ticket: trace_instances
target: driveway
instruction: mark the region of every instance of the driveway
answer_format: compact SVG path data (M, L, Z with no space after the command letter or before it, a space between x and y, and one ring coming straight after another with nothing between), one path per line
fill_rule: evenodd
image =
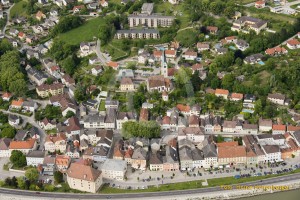
M11 177L16 176L14 177L24 176L24 173L13 172L9 171L3 170L3 165L8 163L9 162L9 158L0 158L0 180L3 180L7 178L7 177Z

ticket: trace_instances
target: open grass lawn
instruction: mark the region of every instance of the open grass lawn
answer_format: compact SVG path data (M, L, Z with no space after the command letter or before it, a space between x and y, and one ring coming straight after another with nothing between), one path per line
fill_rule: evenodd
M107 45L100 47L104 50L108 52L112 56L112 60L115 60L116 61L127 56L129 56L128 53L130 52L126 52L121 49L120 45L122 41L120 40L113 40L107 44Z
M65 33L59 34L58 37L61 40L69 44L74 45L78 45L83 41L92 41L94 36L96 38L99 32L99 26L105 22L103 18L102 17L98 17L93 19L88 20L82 25Z
M173 5L168 2L162 2L159 4L155 4L155 8L154 8L156 13L160 13L164 15L175 16L176 16L176 18L180 20L181 24L180 23L180 28L184 28L189 26L189 14L184 8L183 4L175 5Z
M248 9L247 7L247 11L249 11L253 17L256 17L261 18L267 20L269 20L272 24L276 22L287 22L291 23L295 22L295 17L291 16L292 15L279 14L273 13L266 9L257 9L253 7L249 7Z
M99 111L105 111L105 100L101 100L99 107Z
M99 192L104 193L130 193L149 192L170 191L175 190L182 190L196 188L202 188L202 180L197 180L199 181L194 181L178 183L166 184L157 186L153 186L149 187L146 189L128 190L115 188L112 188L106 185L102 187L101 191Z
M11 18L17 16L27 16L26 11L27 0L22 0L20 1L13 6L10 12L10 16Z

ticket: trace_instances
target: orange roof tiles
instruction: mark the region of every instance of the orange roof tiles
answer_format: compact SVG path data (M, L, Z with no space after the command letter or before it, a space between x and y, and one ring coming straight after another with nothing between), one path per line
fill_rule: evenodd
M288 125L287 128L288 133L290 131L296 131L300 130L300 126L296 126Z
M16 106L17 108L17 106L20 107L21 107L24 101L21 97L20 99L17 100L13 100L11 104L12 106Z
M114 67L112 68L116 68L120 65L116 62L111 61L107 63L107 66Z
M30 139L26 141L11 141L9 148L10 149L31 149L33 148L35 143L36 143L36 140L34 139Z
M153 51L154 58L155 57L161 57L163 52L161 51Z
M179 104L176 106L179 111L182 112L190 112L190 106L188 106L181 104Z
M292 46L300 45L300 42L296 39L292 39L288 41L287 40L287 44L288 44Z
M233 141L229 142L223 142L215 144L217 145L217 147L235 146L238 146L238 142L236 141Z
M223 146L225 147L221 146L223 147L218 147L218 158L231 158L242 157L246 157L246 148L243 146Z
M231 96L232 99L243 99L243 94L239 93L232 93Z
M176 55L176 51L174 50L165 50L165 54L167 55L171 55L175 56Z
M280 130L285 131L286 129L286 125L279 125L275 124L272 126L272 130Z
M228 90L220 89L216 89L215 92L215 94L228 95L229 93L229 91Z

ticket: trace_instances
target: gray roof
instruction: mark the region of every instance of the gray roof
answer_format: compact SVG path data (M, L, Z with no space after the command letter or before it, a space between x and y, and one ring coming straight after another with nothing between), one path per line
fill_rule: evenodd
M85 116L84 122L94 123L95 122L104 123L104 116L103 116L96 114L92 114L94 115L89 115Z
M136 119L136 114L132 112L119 112L117 118L117 119L122 120L126 117L128 120Z
M249 21L253 23L252 27L253 26L258 28L262 26L266 23L268 22L257 18L256 18L248 16L243 16L241 17L234 22L236 23L243 24L244 22Z
M266 146L262 146L266 153L268 153L268 154L280 152L280 149L278 145L264 145Z
M132 156L132 159L143 160L141 159L146 160L147 160L147 151L141 147L138 147L136 150L135 148Z
M258 140L259 139L265 139L274 137L270 134L266 133L267 134L261 134L257 135Z
M300 131L295 131L293 134L294 138L298 141L299 144L300 142Z
M33 150L35 151L30 151L27 155L26 157L31 157L40 158L44 158L45 156L45 151Z
M268 94L268 98L278 99L285 100L285 95L278 93L274 93L276 94Z
M24 106L22 107L34 107L36 103L32 101L24 101L22 105Z
M110 170L121 171L125 171L127 168L127 162L124 160L111 159L107 159L103 164L101 168L103 170Z
M106 114L104 122L107 123L114 123L116 119L116 110L112 108L108 108L106 111Z
M255 62L260 61L263 57L264 56L260 53L256 54L254 54L246 57L245 60L247 63Z
M179 151L179 156L181 161L186 160L192 160L192 152L190 147L188 146L184 146L180 148Z
M214 144L206 144L208 145L204 146L202 150L205 158L212 157L218 157L216 148Z

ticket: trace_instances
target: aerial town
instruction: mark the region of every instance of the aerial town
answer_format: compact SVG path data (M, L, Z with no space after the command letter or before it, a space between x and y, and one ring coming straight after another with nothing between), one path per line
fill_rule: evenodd
M300 167L300 19L298 15L300 8L300 0L239 1L173 0L134 1L122 0L1 0L0 17L0 187L4 188L33 191L41 196L43 192L88 193L109 194L106 198L119 198L109 195L136 190L147 192L204 188L274 178L274 184L283 175L297 178Z

